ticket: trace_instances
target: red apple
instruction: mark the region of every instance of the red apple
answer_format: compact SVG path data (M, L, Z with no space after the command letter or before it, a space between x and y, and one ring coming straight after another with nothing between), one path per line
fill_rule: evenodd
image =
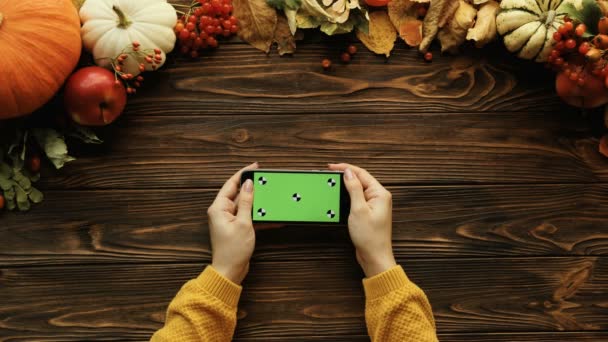
M114 74L107 69L95 66L83 68L71 75L66 84L65 91L64 100L67 111L71 118L77 123L86 126L103 126L111 123L123 112L127 99L126 90L122 82L116 84Z
M579 85L577 80L571 80L567 74L562 71L558 73L556 80L556 86L557 94L561 97L563 101L573 106L581 108L594 108L608 103L608 90L605 85L603 79L588 72L588 70L577 69L576 71L583 74L584 81L584 85Z

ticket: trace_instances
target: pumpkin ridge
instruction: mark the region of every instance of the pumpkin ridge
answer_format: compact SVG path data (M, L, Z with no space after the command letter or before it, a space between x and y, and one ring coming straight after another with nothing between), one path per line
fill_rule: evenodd
M4 18L0 37L0 60L3 68L6 68L6 82L0 86L0 120L29 115L50 100L56 93L72 71L78 62L81 50L80 23L77 11L70 0L59 0L36 2L32 0L22 0L18 1L0 1ZM36 15L32 14L32 7L36 8Z
M502 9L499 14L505 12L524 12L535 16L538 18L539 18L538 14L535 13L527 10L525 9ZM508 35L517 29L516 27L515 29L508 31L504 32L502 35L502 36L506 36Z
M533 33L529 35L528 39L525 42L518 50L512 52L514 53L518 55L519 55L521 51L525 48L530 41L533 36L537 33L540 28L544 26L541 21L539 26L535 29ZM536 57L538 53L534 55ZM542 46L541 47L542 49Z
M526 42L518 53L518 55L523 52L523 51L528 45L541 28L544 28L546 32L543 36L543 44L538 47L533 55L530 59L531 60L536 59L538 56L542 51L544 46L544 42L546 41L548 29L543 25L542 24L533 32L535 33L531 34L527 42Z

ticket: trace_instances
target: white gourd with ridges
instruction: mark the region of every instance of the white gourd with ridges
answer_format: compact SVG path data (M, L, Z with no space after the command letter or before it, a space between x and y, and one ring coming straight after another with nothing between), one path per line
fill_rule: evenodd
M87 0L79 11L82 24L81 33L84 47L93 54L97 65L111 69L111 64L109 58L117 57L120 53L134 41L140 42L140 50L150 50L156 48L161 50L162 62L156 66L161 67L165 60L165 54L171 52L174 48L176 37L174 30L177 20L177 14L174 8L165 0ZM130 57L124 62L123 71L135 75L140 74L139 65L143 58L137 61ZM152 70L152 65L145 63L146 70Z
M520 58L534 60L538 62L545 62L547 59L555 43L553 35L564 22L565 12L565 4L573 2L566 0L502 0L500 4L501 10L496 19L497 29L499 33L504 37L504 44L510 52L516 52Z

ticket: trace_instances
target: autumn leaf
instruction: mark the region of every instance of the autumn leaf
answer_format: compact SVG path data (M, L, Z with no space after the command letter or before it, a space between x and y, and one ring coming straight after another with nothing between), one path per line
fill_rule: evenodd
M371 51L378 54L383 54L389 58L390 53L394 47L394 43L397 38L397 34L394 27L389 18L387 12L383 11L374 11L369 14L369 33L367 34L357 29L357 36L362 43Z
M438 34L438 38L441 44L442 52L447 51L454 53L458 51L459 46L463 44L466 39L467 32L474 24L477 11L472 5L463 0L459 0L460 4L453 17L446 26L441 29Z
M394 26L397 30L401 39L402 39L410 46L418 46L422 39L422 21L418 20L416 16L416 8L413 6L414 2L410 0L392 0L388 5L388 11L389 17Z
M494 0L490 0L483 4L477 13L477 20L473 28L469 29L466 38L468 40L474 40L476 47L480 48L495 39L497 34L496 25L496 16L501 6Z
M437 35L439 29L445 25L455 12L459 6L460 2L453 0L435 0L430 2L430 6L424 19L423 24L423 38L419 46L419 50L422 52L426 52Z
M233 15L239 19L239 37L254 47L267 53L269 52L275 36L275 30L278 20L276 10L269 5L265 0L233 0Z
M608 135L604 135L600 140L599 147L599 152L605 156L608 157Z
M597 2L600 8L602 13L604 16L608 16L608 0L598 0Z
M282 14L278 14L278 19L274 35L274 40L277 44L277 48L279 55L289 54L293 54L296 49L296 38L292 35L286 16Z
M86 0L72 0L72 2L76 8L77 10L81 10L80 9Z

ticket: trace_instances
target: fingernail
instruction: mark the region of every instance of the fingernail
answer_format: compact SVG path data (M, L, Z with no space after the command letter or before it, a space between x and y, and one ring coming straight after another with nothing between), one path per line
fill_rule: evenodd
M253 184L251 179L247 179L243 185L243 190L246 192L252 192L253 188Z
M344 172L345 177L348 181L349 180L353 179L353 174L351 170L352 169L347 168Z

